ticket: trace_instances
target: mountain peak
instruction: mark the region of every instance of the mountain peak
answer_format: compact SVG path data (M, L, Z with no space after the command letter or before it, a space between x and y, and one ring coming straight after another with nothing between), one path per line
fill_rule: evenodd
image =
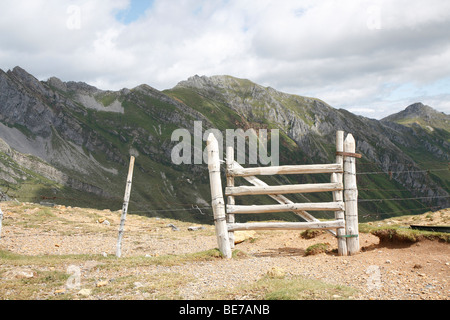
M404 111L409 114L424 115L429 115L435 113L437 113L437 111L430 107L420 102L418 102L408 106Z
M440 112L420 102L418 102L408 106L406 109L395 114L389 116L382 119L384 121L394 122L408 126L418 125L429 128L429 127L440 128L449 131L450 121L450 115Z
M249 80L237 78L229 75L225 75L203 76L195 75L190 77L186 80L179 82L175 87L183 87L204 89L206 87L210 87L227 88L239 86L246 86L250 85L255 86L257 85Z
M12 74L23 77L31 77L36 78L33 76L24 69L19 66L15 66L12 71L10 71Z
M45 89L44 87L38 79L19 66L15 66L12 71L8 69L7 75L11 78L28 88L36 91L41 93L45 93Z
M442 113L436 110L429 106L425 105L421 102L417 102L410 105L403 110L395 114L389 116L383 119L384 120L392 121L392 119L411 117L433 117L440 116L444 113Z
M95 94L102 91L96 87L88 84L84 82L78 81L79 82L72 81L68 81L70 82L66 82L67 88L70 90L80 92L87 94Z
M11 76L11 75L18 79L27 83L38 82L39 82L35 77L22 68L18 66L15 66L12 71L10 69L7 73Z

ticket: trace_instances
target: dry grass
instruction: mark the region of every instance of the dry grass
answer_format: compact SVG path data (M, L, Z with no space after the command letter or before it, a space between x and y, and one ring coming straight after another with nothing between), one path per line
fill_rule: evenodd
M178 292L178 288L196 279L178 273L170 272L147 273L146 266L160 266L167 267L205 261L221 259L220 251L214 249L207 251L190 254L178 255L166 255L151 258L140 256L120 258L97 255L38 256L28 256L15 254L5 251L0 251L0 299L30 300L39 299L73 299L84 298L78 293L82 287L92 288L90 297L94 299L100 298L105 299L182 299ZM80 288L67 288L69 278L75 275L68 266L75 266L80 272L82 283ZM98 287L98 283L105 284Z
M111 254L66 254L54 247L49 251L55 253L19 253L22 247L15 245L16 251L5 249L0 238L0 299L36 300L40 299L55 300L93 299L125 300L154 299L184 299L183 288L198 286L202 275L191 273L199 266L207 264L214 268L227 268L227 264L217 249L202 249L201 243L214 238L214 227L209 225L195 232L188 231L189 223L166 219L159 219L140 216L129 216L126 226L126 243L134 250L120 259ZM64 207L52 208L29 204L1 203L5 215L3 232L13 246L17 240L26 241L29 233L38 234L56 234L63 239L70 239L74 248L79 236L94 235L101 241L110 237L115 240L121 212ZM206 285L201 299L279 299L283 300L298 299L348 299L355 294L355 289L287 272L277 276L269 274L259 274L251 281L240 281L221 289ZM289 234L260 231L240 248L254 249L260 247L264 251L249 253L238 249L233 251L233 260L245 262L256 257L303 257L320 253L327 259L334 259L326 239L327 234L307 231L296 237L293 232ZM429 213L419 216L410 216L373 223L360 225L360 231L398 241L415 242L423 239L448 239L447 235L404 229L409 222L448 222L448 210L444 213ZM162 254L144 254L154 249L149 247L148 240L153 240L156 246L165 245L167 250ZM306 251L295 247L296 238L309 238ZM195 250L182 253L179 246L187 242ZM79 272L80 286L71 286L75 277L74 270ZM25 242L34 251L40 243L34 240ZM99 219L107 219L112 226L101 225ZM168 224L175 224L180 231L172 231ZM83 252L93 248L82 247Z
M329 284L322 281L310 279L300 276L287 275L277 276L266 274L251 285L242 286L229 292L219 291L214 292L214 298L226 300L239 300L243 299L260 300L343 300L348 299L357 291L347 286Z

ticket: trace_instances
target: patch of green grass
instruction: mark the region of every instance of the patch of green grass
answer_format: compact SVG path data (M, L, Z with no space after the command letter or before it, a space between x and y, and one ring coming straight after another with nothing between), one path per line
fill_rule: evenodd
M181 88L176 88L163 92L167 95L182 102L205 115L213 123L216 128L232 128L242 121L242 118L234 111L226 106L226 101L222 101L219 99L214 100L192 90L179 87Z
M312 229L308 229L300 233L300 236L304 239L312 239L324 233L323 230Z
M48 299L54 298L53 296L54 288L62 287L70 276L64 272L58 271L46 271L38 270L33 273L33 277L27 278L18 278L12 277L7 279L3 279L0 283L0 299L6 299L10 298L16 300L29 300L44 296Z
M118 97L118 94L113 92L106 92L102 94L95 97L96 100L100 102L103 106L107 107L113 103Z
M300 276L284 277L271 277L266 275L254 283L242 285L239 289L232 289L232 291L227 293L214 293L221 299L239 299L239 296L245 296L257 300L344 300L349 298L356 293L356 290L346 286L330 284L322 281L309 279Z
M146 299L169 300L177 300L182 298L179 292L179 288L196 279L191 277L172 272L161 272L142 275L131 274L115 278L109 281L107 285L102 287L98 287L93 290L93 295L108 295L112 297L119 295L121 300L127 300L136 299L137 294Z
M47 222L52 220L56 218L55 214L52 212L50 208L46 207L41 207L39 206L37 211L34 212L26 216L28 217L19 222L16 222L16 225L20 225L26 228L42 228L43 225Z
M29 265L50 266L54 266L58 264L75 264L80 263L91 260L102 260L107 259L100 255L88 255L90 254L83 255L39 255L35 256L23 255L14 253L4 250L0 250L0 265L4 266L7 265L16 266Z
M179 265L192 262L205 261L209 261L223 258L222 255L218 249L210 249L210 250L193 253L191 253L180 255L164 255L151 258L145 258L149 259L148 263L167 266ZM131 261L135 258L130 258ZM136 259L140 259L139 257Z
M376 236L380 239L380 243L414 243L425 239L442 241L450 244L450 234L446 233L417 230L410 229L403 226L385 226L377 227L371 226L367 224L359 224L359 231L363 233L370 233Z
M305 254L306 256L311 255L315 255L321 253L325 253L328 251L329 247L329 245L325 243L318 243L308 247L305 252Z
M332 285L321 281L308 279L301 277L295 277L292 279L274 279L265 277L256 284L263 293L263 298L266 300L314 300L318 299L323 300L340 299L346 299L354 293L354 289L339 285Z

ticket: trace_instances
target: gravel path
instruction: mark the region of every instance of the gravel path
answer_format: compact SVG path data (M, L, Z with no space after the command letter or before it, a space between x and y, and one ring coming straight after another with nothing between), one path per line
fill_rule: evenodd
M332 284L339 284L358 289L352 299L381 299L385 300L404 299L448 300L450 296L450 244L426 240L407 246L381 246L377 237L362 233L360 240L362 251L355 256L340 257L331 252L305 257L305 249L316 243L329 243L331 250L336 248L335 240L328 232L311 239L303 239L297 231L261 231L254 234L253 240L240 243L235 247L245 253L248 257L230 260L198 261L182 265L168 266L155 265L126 270L130 274L151 274L172 273L195 279L179 287L179 294L184 299L208 299L208 293L212 290L230 289L253 283L275 267L290 276L299 275L309 279L316 279ZM46 219L38 222L34 225L30 222L39 212L28 205L1 203L1 208L5 214L0 249L26 255L102 254L113 255L115 251L120 212L102 211L60 207L50 209L52 219ZM127 218L123 249L123 256L145 256L152 257L160 255L191 253L217 248L213 226L205 226L199 231L188 231L189 223L130 215ZM236 295L237 299L254 299L244 292ZM96 276L111 279L117 276L116 274ZM135 299L150 298L137 293ZM170 224L176 225L180 231L174 231ZM111 293L110 299L121 298Z
M200 263L196 264L195 269L187 272L195 275L200 281L196 284L182 290L186 299L199 299L204 298L203 293L208 291L212 286L217 288L228 287L240 282L251 282L256 280L273 268L278 268L290 275L300 275L310 279L317 279L332 284L337 284L349 286L360 292L352 298L357 299L409 300L408 299L446 300L450 298L450 264L450 249L448 244L432 242L422 242L407 248L383 247L376 247L351 257L341 257L331 254L321 254L313 256L304 256L302 250L295 246L279 246L273 234L271 241L272 246L261 248L261 244L252 244L246 243L236 247L252 255L249 259ZM319 242L334 241L332 237L326 234L315 240ZM376 242L370 235L362 235L363 241ZM177 272L183 272L183 267L177 267ZM302 249L312 244L310 239L307 244ZM279 234L278 239L283 238L283 234ZM260 249L255 249L249 248L256 246Z

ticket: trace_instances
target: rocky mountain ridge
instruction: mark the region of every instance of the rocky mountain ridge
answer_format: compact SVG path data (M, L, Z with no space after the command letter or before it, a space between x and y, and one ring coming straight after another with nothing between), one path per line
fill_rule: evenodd
M0 135L6 147L1 149L0 188L7 189L11 196L37 199L53 195L55 202L96 204L101 207L120 207L129 156L138 156L131 208L149 214L167 214L193 220L210 219L210 214L194 208L208 208L210 199L206 165L174 165L171 160L171 152L176 143L170 139L174 130L184 128L193 133L194 121L201 121L203 129L216 128L220 129L277 128L281 131L281 164L325 162L333 161L335 131L342 130L353 133L357 141L358 152L363 153L359 172L380 172L380 175L362 174L358 177L361 187L360 196L371 199L383 195L382 188L399 190L395 197L424 198L407 204L401 203L378 204L374 202L361 203L362 212L369 214L413 210L424 208L449 206L449 177L446 171L435 175L433 170L445 166L450 159L449 132L448 124L433 127L434 123L427 123L432 129L402 124L403 115L388 117L380 121L359 116L332 107L319 99L283 93L269 87L264 87L247 80L229 76L191 77L169 90L159 91L145 84L132 89L123 89L119 91L103 91L82 82L64 82L54 77L41 82L19 67L9 71L0 71ZM18 154L31 155L38 161L46 164L35 167L29 162L20 162ZM35 168L53 167L55 174L44 174ZM404 111L411 114L421 107L411 106ZM427 112L430 120L436 111L430 108ZM28 173L24 176L12 177L21 170Z
M386 118L381 121L354 115L347 111L335 109L319 99L291 95L279 92L270 87L266 88L249 81L226 76L206 77L195 76L177 85L196 90L206 97L226 101L226 105L240 114L250 122L262 123L267 122L276 124L280 128L305 151L307 155L320 161L325 161L330 156L330 152L320 146L327 145L333 145L336 128L354 134L358 149L372 166L367 166L365 171L372 167L374 171L392 172L390 178L399 181L405 188L409 188L414 196L424 196L424 190L433 190L425 195L439 195L440 203L445 206L448 204L447 191L439 184L434 183L427 172L423 172L424 166L415 154L425 152L435 161L444 165L450 160L450 153L449 124L437 126L433 133L427 128L405 126L395 121L402 119L401 115L391 118ZM441 119L449 116L438 112L431 108L419 103L406 108L405 112L409 114L413 113L426 119ZM419 149L422 151L405 152L405 150Z

